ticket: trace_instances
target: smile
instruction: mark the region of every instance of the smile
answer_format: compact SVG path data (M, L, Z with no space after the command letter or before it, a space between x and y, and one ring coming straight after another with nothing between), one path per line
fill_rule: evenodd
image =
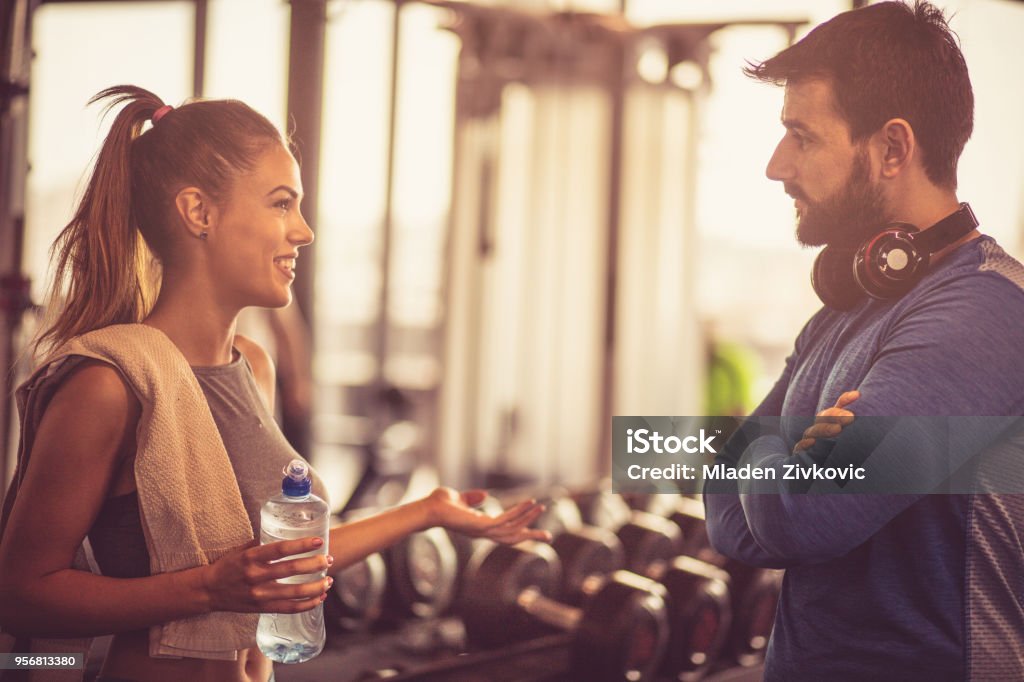
M296 259L293 257L283 257L274 259L274 262L278 269L284 273L289 279L294 279L295 275Z

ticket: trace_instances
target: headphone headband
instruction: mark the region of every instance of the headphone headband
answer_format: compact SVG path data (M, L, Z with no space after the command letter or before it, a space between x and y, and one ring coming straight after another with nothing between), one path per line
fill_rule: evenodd
M916 247L930 255L952 244L978 227L979 223L968 203L962 202L958 210L947 216L931 227L915 234L913 238Z

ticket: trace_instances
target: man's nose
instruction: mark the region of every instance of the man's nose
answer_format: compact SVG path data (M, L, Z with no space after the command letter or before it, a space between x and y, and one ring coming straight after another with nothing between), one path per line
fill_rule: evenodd
M765 169L765 174L769 179L777 181L786 181L794 179L794 169L783 148L783 141L780 141L776 147Z

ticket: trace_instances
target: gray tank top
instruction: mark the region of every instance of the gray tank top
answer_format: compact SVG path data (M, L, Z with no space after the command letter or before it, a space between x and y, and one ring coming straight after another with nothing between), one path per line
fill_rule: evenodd
M206 398L233 467L244 505L256 538L260 532L260 509L266 500L280 492L282 470L290 460L299 456L286 440L260 396L249 363L241 353L235 350L236 358L228 365L192 368ZM137 492L106 499L88 535L95 559L104 575L115 577L141 577L149 575L149 558L140 520ZM329 502L323 483L313 472L313 492Z

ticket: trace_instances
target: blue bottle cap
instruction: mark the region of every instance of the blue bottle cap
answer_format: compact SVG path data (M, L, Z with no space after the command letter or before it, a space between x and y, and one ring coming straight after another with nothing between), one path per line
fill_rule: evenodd
M287 496L292 497L302 497L308 495L311 490L311 479L309 476L309 466L302 460L298 459L294 459L284 468L283 472L285 476L282 481L282 493Z

